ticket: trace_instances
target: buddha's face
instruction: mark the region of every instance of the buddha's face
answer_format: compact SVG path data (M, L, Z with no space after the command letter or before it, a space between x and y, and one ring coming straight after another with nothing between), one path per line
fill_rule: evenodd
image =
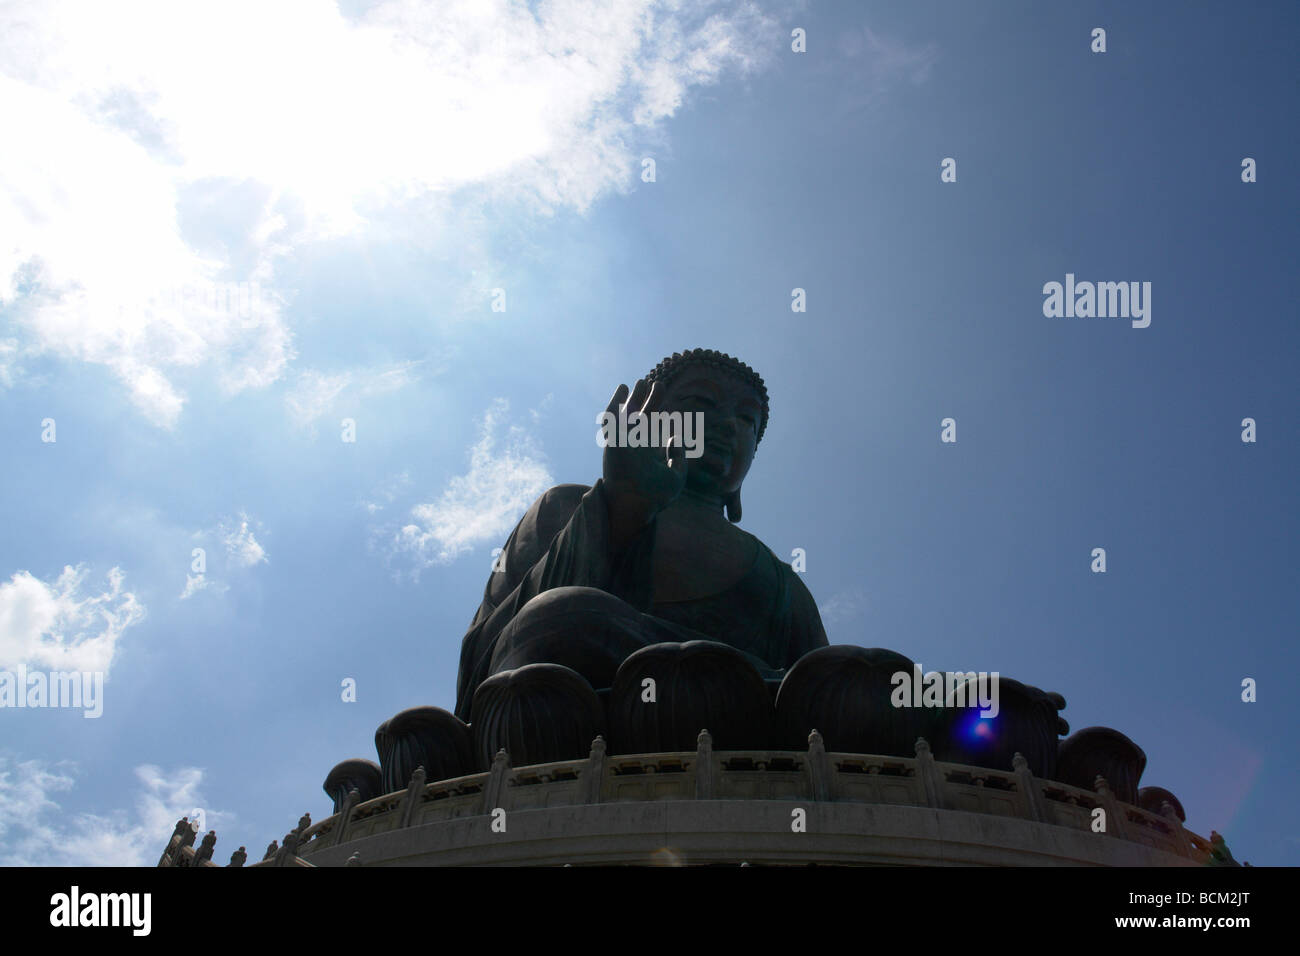
M679 411L684 414L703 413L704 428L702 455L687 461L687 485L697 491L724 497L739 489L752 463L756 448L763 407L760 395L743 379L722 369L694 366L686 369L671 382L662 407L669 412Z

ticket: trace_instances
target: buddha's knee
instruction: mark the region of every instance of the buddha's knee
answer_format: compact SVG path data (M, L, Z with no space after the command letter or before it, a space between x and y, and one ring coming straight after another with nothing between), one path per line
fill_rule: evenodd
M346 807L350 792L356 791L358 795L357 803L362 803L384 794L381 766L373 761L361 758L351 758L338 763L327 775L323 788L333 802L333 811L336 815Z
M622 621L639 625L640 613L620 598L606 591L596 588L580 586L564 586L543 591L527 602L514 618L512 625L517 628L531 625L536 622L563 618L592 617Z
M506 750L514 767L587 757L596 735L604 732L604 708L594 691L582 676L569 668L551 663L537 663L499 672L482 683L475 693L471 721L475 751L479 762L489 766L499 750Z
M405 709L379 726L375 734L375 744L379 759L381 793L390 793L407 787L416 768L424 767L428 782L448 779L486 769L475 762L469 727L443 708L424 706Z
M641 753L695 750L701 730L709 730L716 750L755 750L768 748L773 704L765 681L746 655L729 645L706 640L654 643L629 656L619 668L609 699L610 739L612 753Z
M642 615L624 601L599 589L570 586L545 591L528 601L501 632L489 669L493 674L535 663L559 664L578 672L596 689L609 688L622 660L647 643Z
M896 707L892 703L895 673L913 674L913 662L904 656L886 649L869 649L851 645L830 645L808 652L794 664L783 679L776 701L776 744L780 749L801 750L808 746L811 730L819 730L827 751L913 756L917 737L936 739L934 730L935 710L926 708Z

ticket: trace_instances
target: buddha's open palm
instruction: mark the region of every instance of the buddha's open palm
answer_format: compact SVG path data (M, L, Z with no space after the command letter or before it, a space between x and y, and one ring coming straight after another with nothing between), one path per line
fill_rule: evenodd
M681 437L675 434L665 447L621 447L614 441L606 445L603 456L603 478L612 514L619 522L633 525L646 522L676 499L685 486L687 463ZM617 417L621 406L625 402L629 433L636 415L660 411L665 391L658 382L648 386L644 380L637 380L629 398L627 386L620 384L605 410Z

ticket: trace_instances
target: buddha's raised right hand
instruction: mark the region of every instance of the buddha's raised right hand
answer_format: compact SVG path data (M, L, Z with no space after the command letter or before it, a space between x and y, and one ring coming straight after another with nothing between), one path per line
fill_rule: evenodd
M674 501L685 487L687 462L681 436L675 434L665 446L632 447L614 442L607 443L603 455L603 477L615 547L618 551L659 512ZM664 390L659 382L649 386L643 378L636 382L629 396L627 385L619 385L605 411L618 417L620 407L625 404L629 431L636 415L661 411Z

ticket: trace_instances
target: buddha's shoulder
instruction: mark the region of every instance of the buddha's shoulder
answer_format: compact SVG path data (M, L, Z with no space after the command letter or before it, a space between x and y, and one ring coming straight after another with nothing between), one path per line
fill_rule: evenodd
M590 486L578 484L561 484L546 490L532 504L521 520L515 534L537 539L543 550L578 509L584 496L591 490Z
M591 486L573 483L567 483L553 486L541 494L530 509L537 512L547 512L564 511L571 512L576 509L584 495L591 491Z
M762 556L777 564L783 563L779 557L760 538L735 524L728 523L729 533L740 540L744 540Z
M757 536L733 524L729 524L729 533L752 557L752 574L773 582L777 579L792 576L797 577L789 564L785 562Z
M757 545L761 554L766 556L774 574L784 579L789 587L801 596L807 596L811 601L811 595L802 579L803 575L793 567L790 561L784 560L755 536L748 535Z

